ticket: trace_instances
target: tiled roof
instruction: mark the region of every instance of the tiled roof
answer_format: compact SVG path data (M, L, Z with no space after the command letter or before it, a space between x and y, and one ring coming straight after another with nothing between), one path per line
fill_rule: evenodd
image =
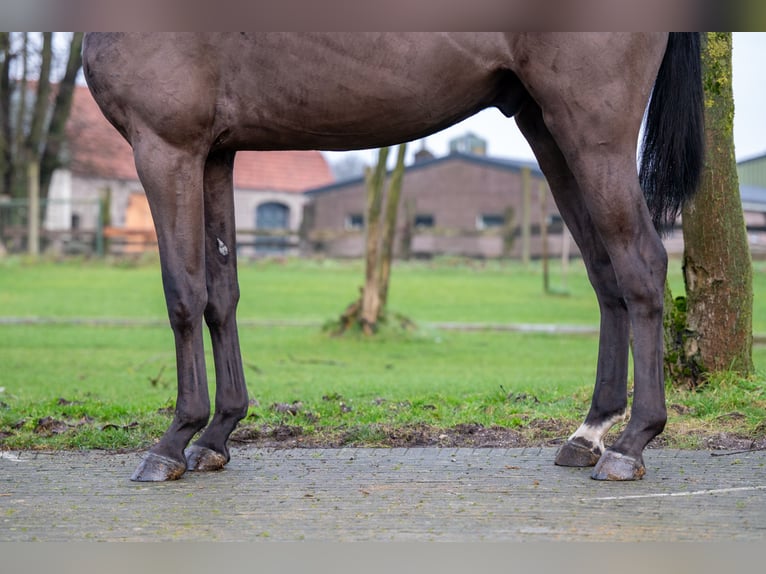
M138 180L130 146L102 115L86 86L78 86L75 90L70 118L67 127L70 156L70 169L77 175L111 179ZM331 183L333 179L328 164L319 151L239 151L235 159L234 182L237 189L265 190L297 192Z
M234 173L234 186L238 189L262 189L298 192L334 181L327 162L319 151L241 151L236 154Z

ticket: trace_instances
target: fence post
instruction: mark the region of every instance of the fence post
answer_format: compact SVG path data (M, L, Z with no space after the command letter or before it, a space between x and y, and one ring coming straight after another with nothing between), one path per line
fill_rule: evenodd
M549 268L548 237L548 219L547 206L548 188L547 183L540 182L538 185L541 215L540 224L541 248L541 255L543 270L543 284L545 293L550 293Z
M96 229L95 242L96 255L99 257L104 257L104 228L105 224L103 214L105 207L103 197L99 197L97 204Z
M521 167L522 185L522 206L521 229L521 256L522 262L525 267L529 264L530 260L531 226L531 176L529 167Z
M31 256L35 257L39 255L40 247L39 241L40 223L40 199L39 195L40 191L39 164L37 160L31 160L28 165L27 177L28 195L28 251Z

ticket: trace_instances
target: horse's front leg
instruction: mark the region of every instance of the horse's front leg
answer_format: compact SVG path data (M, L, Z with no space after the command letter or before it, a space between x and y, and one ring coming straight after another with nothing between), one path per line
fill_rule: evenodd
M187 469L201 471L220 470L230 459L226 441L239 421L247 414L248 398L242 365L236 320L236 311L239 295L237 275L236 246L232 174L234 157L234 152L221 152L213 154L208 158L205 169L205 233L206 271L208 298L205 317L211 336L215 366L216 382L215 413L212 420L199 439L186 449Z
M134 148L138 172L147 194L157 232L160 253L163 285L169 318L175 339L177 370L177 398L174 419L160 441L151 448L130 478L135 481L164 481L178 479L187 469L184 449L194 435L207 423L210 411L202 335L202 319L207 300L205 273L203 196L202 191L202 154L181 151L166 144L159 138L147 132Z

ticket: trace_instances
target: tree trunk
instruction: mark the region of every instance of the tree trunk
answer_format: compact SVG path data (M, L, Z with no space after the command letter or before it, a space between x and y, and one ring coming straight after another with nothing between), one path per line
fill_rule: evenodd
M39 164L37 158L32 158L27 162L28 202L28 213L27 228L28 254L33 257L39 256L40 251L40 226L41 216L39 189Z
M37 156L41 153L41 145L43 138L45 122L49 106L49 100L51 88L50 75L53 55L52 48L52 32L43 32L43 44L41 56L41 62L37 87L37 91L28 135L26 141L26 148L30 154Z
M12 162L10 178L11 195L15 197L27 197L27 191L26 179L27 173L25 147L25 133L23 128L27 111L27 80L29 64L28 42L28 33L24 32L22 36L22 44L21 61L22 71L21 78L16 88L19 95L15 123L15 132L12 145Z
M379 287L379 297L380 307L378 313L379 318L385 311L389 287L391 264L394 248L397 218L401 194L404 170L404 161L407 148L406 144L399 144L396 165L392 174L386 200L386 207L382 240L380 262Z
M75 32L71 39L67 64L65 74L59 85L40 163L40 197L45 200L48 196L48 190L53 172L61 166L61 150L66 137L65 130L66 124L69 117L73 98L76 77L82 65L82 56L81 52L83 36L83 32Z
M389 148L380 148L377 166L372 170L368 170L366 178L367 196L366 250L365 284L360 290L360 297L348 306L333 329L333 334L341 334L354 325L359 325L366 335L373 335L385 313L396 229L396 223L401 194L406 148L406 143L399 146L396 166L392 175L387 196L384 192L386 177L386 166ZM383 221L380 220L384 195L386 195L386 208ZM403 324L411 325L411 321L404 319Z
M502 241L502 258L511 258L516 241L516 236L518 229L516 225L516 214L513 205L506 206L503 216Z
M366 263L365 282L362 295L361 318L361 324L365 334L373 334L377 321L380 307L379 286L379 267L378 263L380 242L380 217L386 173L386 163L390 148L386 147L379 150L378 162L374 170L369 171L366 179L367 191L366 248Z
M12 57L10 49L10 32L0 32L0 53L3 59L0 68L0 195L10 194L12 167L12 133L10 116L11 112L11 98L10 65Z
M704 371L711 372L731 369L743 375L752 374L752 268L739 190L733 141L733 122L734 110L731 77L731 33L708 33L703 44L703 81L705 92L706 160L699 192L683 210L684 270L687 298L686 336L684 345L687 358L699 364Z
M412 256L412 251L414 236L415 213L416 207L414 198L409 198L404 201L403 209L405 221L402 229L401 242L401 258L407 262Z
M524 266L528 265L530 261L531 225L531 180L530 169L526 167L521 167L522 183L522 205L521 228L521 259Z

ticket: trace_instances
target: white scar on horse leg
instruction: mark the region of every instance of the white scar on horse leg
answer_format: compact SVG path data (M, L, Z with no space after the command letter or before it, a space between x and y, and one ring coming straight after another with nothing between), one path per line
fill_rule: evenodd
M218 250L221 255L224 256L228 255L229 251L228 252L228 248L226 245L220 238L216 238L218 246Z
M622 413L611 417L600 424L595 426L584 423L569 437L569 441L578 438L583 439L593 445L597 445L603 453L605 449L603 438L612 426L624 420L626 416L626 410Z

